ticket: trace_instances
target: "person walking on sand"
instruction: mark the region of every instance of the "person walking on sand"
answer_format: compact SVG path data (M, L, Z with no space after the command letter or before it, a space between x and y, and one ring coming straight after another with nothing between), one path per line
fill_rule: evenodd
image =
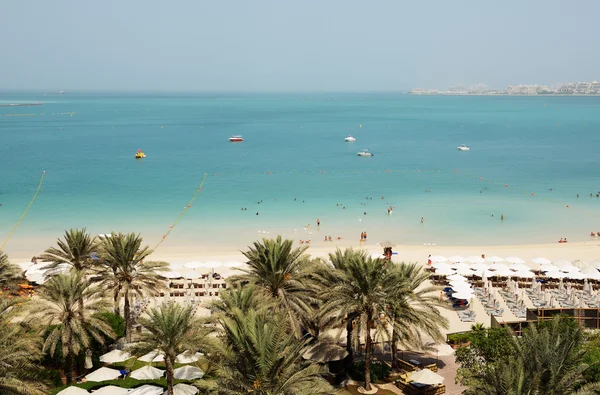
M320 219L316 219L318 220L316 222L318 227L320 227L320 222L321 224Z

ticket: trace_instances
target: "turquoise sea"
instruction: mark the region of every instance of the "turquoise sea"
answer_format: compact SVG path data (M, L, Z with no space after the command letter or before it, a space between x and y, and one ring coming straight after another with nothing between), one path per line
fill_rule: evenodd
M572 241L588 240L590 231L599 231L600 192L600 97L533 97L415 96L400 94L64 94L2 93L0 103L41 102L42 106L0 107L0 241L6 237L30 201L44 169L47 174L38 197L5 249L11 255L46 248L65 228L87 226L91 232L140 231L151 245L159 241L189 202L206 173L203 190L164 243L173 246L196 246L198 250L229 246L239 249L265 232L322 243L324 234L358 240L361 231L368 231L371 243L388 238L399 244L478 245L547 243L566 237ZM370 158L358 157L355 153L365 147L375 154ZM238 134L244 136L244 143L228 143L229 136ZM135 150L144 149L148 158L134 160ZM471 152L458 152L460 143L470 145ZM343 141L350 133L358 140L352 144ZM395 206L392 216L386 213L389 206ZM317 232L315 221L319 217L322 224Z

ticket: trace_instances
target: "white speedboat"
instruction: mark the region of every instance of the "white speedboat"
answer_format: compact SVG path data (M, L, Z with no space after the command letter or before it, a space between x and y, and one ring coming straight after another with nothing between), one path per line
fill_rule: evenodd
M344 139L346 140L344 141L349 142L353 142L357 140L352 136L350 135Z
M368 150L369 149L365 149L363 150L358 152L357 155L360 156L367 157L371 157L375 155Z
M243 140L242 136L236 135L235 135L229 138L230 143L231 142L243 142Z
M458 147L457 147L459 151L470 151L470 147L469 147L464 144L462 145Z

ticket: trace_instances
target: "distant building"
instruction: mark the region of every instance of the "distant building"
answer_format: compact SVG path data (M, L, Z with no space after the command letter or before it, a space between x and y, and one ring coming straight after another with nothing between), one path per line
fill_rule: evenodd
M544 94L553 93L547 85L510 85L507 89L507 93L510 95L531 95Z

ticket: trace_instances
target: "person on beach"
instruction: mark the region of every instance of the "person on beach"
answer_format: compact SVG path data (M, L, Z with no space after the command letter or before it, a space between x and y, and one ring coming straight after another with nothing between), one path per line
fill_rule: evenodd
M364 241L368 240L367 239L367 233L365 230L364 235Z
M504 216L502 213L501 218L502 222L504 220Z
M320 219L316 219L318 220L316 222L318 227L320 227Z
M431 258L431 254L429 254L428 257L427 265L431 265L432 263L431 259L429 258Z

